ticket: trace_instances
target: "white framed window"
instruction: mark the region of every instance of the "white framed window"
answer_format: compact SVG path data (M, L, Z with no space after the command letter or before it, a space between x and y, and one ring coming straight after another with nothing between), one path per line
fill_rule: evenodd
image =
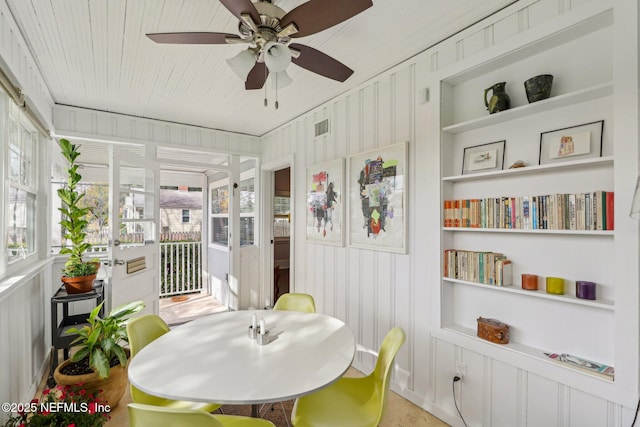
M243 163L245 169L241 174L241 180L238 187L238 194L240 198L240 242L241 246L248 246L256 244L256 223L255 219L256 213L255 168L256 163L255 159L250 159ZM209 244L218 245L228 247L229 225L229 205L230 201L229 194L229 179L225 178L209 184Z
M8 115L5 111L6 133L7 137L6 144L2 147L6 161L4 171L7 194L4 195L5 201L4 220L5 252L6 260L9 265L16 263L36 253L37 249L37 225L36 216L38 187L37 183L38 157L37 145L39 134L27 117L13 102L9 101Z
M211 184L209 192L210 208L210 237L209 241L211 244L228 246L228 234L229 198L228 179L225 183L215 183Z
M190 221L190 210L188 209L182 209L182 223L189 223Z

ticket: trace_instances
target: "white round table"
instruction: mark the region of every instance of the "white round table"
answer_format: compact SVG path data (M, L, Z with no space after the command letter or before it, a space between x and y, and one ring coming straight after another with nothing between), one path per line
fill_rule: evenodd
M333 382L345 373L351 364L355 353L355 341L352 331L340 320L324 315L291 311L245 310L211 315L177 327L146 346L131 361L128 368L129 379L134 386L150 394L171 399L228 404L254 404L254 416L258 404L293 399L320 389ZM251 323L253 312L264 319L272 341L265 345L260 345L248 336L248 328Z

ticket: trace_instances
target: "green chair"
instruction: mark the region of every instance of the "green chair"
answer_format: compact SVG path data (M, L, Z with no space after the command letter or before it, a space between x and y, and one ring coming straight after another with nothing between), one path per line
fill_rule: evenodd
M308 294L298 293L285 293L280 296L273 308L274 310L297 311L311 313L316 313L316 309L314 300L312 296ZM289 421L286 415L283 403L279 402L283 412L285 415L285 421L289 427ZM271 409L273 412L274 406L272 403Z
M275 425L269 421L263 419L228 415L210 414L199 410L189 409L182 409L154 406L135 403L130 403L128 408L130 427L182 427L186 426L193 427L275 427Z
M292 423L294 427L377 427L383 416L387 402L393 361L398 351L405 341L406 337L405 332L398 326L389 331L382 342L374 370L366 377L342 377L330 385L312 394L298 398L295 403L292 414Z
M302 311L300 312L316 313L315 301L311 295L300 293L285 293L279 297L273 308L275 310Z
M126 327L130 349L130 357L133 358L140 350L153 341L168 332L170 328L162 318L154 314L146 314L129 320ZM197 409L206 412L212 412L220 408L221 404L211 403L205 403L185 401L178 401L155 396L142 391L130 384L130 389L132 400L137 403L166 407L186 409Z

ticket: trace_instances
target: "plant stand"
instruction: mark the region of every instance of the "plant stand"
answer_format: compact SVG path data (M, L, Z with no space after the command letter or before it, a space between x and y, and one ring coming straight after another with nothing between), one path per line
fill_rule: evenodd
M69 309L68 304L72 302L95 299L97 305L104 301L104 289L102 280L95 280L94 287L91 291L84 293L68 294L63 284L51 299L51 330L53 353L52 353L49 377L47 383L49 387L55 386L55 381L53 377L53 373L58 364L58 351L63 348L64 359L69 359L69 350L71 343L78 335L72 334L67 334L66 330L72 326L84 324L90 313L85 313L73 315L69 315ZM58 304L62 304L62 318L58 319Z

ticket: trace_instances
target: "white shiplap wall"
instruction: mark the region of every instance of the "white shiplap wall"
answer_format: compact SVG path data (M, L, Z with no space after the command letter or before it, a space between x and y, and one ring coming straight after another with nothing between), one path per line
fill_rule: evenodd
M328 246L305 242L305 202L304 185L297 186L294 210L296 269L292 290L313 294L320 312L343 319L353 330L359 343L370 348L377 349L386 331L397 324L407 330L408 340L397 358L400 370L394 388L407 398L453 425L462 425L454 407L451 378L457 360L465 361L467 371L463 385L458 384L456 397L469 426L630 426L635 408L631 403L637 396L637 379L620 379L620 389L624 406L567 385L562 380L537 374L533 366L529 370L496 360L432 336L439 323L440 304L434 297L433 287L439 286L438 267L440 256L440 154L438 97L439 74L473 58L501 43L511 43L529 30L537 31L584 8L609 3L604 1L539 0L521 1L379 76L278 129L264 136L263 160L267 163L285 156L294 155L295 182L304 183L308 166L403 141L409 141L409 216L408 255L403 255L345 247ZM331 133L318 139L313 138L314 123L329 117ZM638 301L630 309L631 332L637 328ZM637 6L627 0L615 3L617 8L637 13ZM356 365L366 371L372 368L372 360L365 357L356 359ZM624 179L634 180L638 164L624 169ZM632 361L623 364L631 376L638 372ZM637 84L637 67L630 79ZM623 304L620 310L626 313L629 308ZM626 357L619 354L618 362ZM630 143L637 142L637 134Z

